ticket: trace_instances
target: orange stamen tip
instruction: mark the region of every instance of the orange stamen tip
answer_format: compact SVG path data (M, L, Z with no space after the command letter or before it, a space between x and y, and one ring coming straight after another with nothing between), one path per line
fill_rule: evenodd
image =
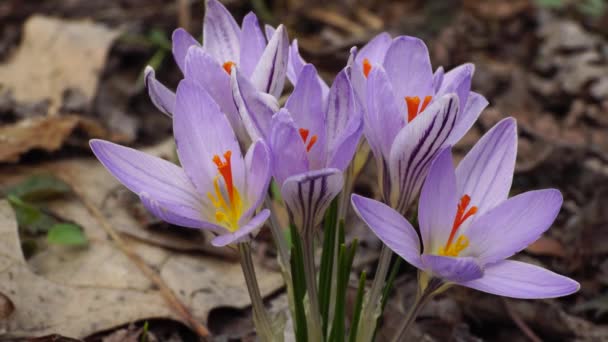
M372 66L368 58L364 58L363 63L363 72L365 77L367 78L372 69Z
M230 76L232 69L232 67L237 64L231 61L228 61L224 63L222 67Z
M412 97L406 96L405 99L407 105L408 113L408 122L410 122L417 116L420 103L420 98L417 96Z
M470 203L470 196L465 194L461 198L457 207L457 211L456 215L454 219L453 226L448 240L444 249L449 250L451 244L459 228L466 220L477 212L478 208L477 206L473 206L467 210Z
M299 131L299 133L303 141L306 142L307 139L309 134L309 130L308 129L300 128Z
M306 148L306 151L309 152L317 141L318 138L317 135L313 135L310 140Z

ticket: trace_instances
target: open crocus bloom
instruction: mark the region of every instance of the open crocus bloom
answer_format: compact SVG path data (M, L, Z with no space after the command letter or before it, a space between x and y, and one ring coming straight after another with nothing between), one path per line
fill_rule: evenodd
M473 64L465 64L454 69L444 75L442 67L433 75L427 47L422 40L413 37L401 36L392 39L386 32L377 36L359 51L353 50L350 62L352 69L351 77L357 96L365 106L364 133L376 158L384 200L404 214L419 191L431 161L439 150L458 141L471 127L487 104L483 96L470 91L471 81L474 69Z
M295 222L302 229L312 228L318 223L330 202L342 190L343 180L342 173L352 159L362 132L362 116L361 109L357 102L348 75L348 68L341 71L337 76L327 96L323 97L323 91L315 67L308 63L301 70L293 92L288 99L284 108L279 110L268 100L266 95L259 92L237 71L233 73L233 95L246 128L252 139L262 138L268 141L273 159L273 174L276 180L282 187L283 196Z
M553 222L561 207L562 199L560 192L554 189L531 191L507 199L512 180L517 144L516 126L513 119L505 119L498 124L479 141L454 170L450 148L443 149L433 163L421 192L419 207L420 236L422 241L422 251L419 237L412 225L400 214L383 203L353 194L352 202L357 213L383 242L396 253L430 277L444 282L457 284L499 295L517 298L546 298L563 296L578 291L579 285L576 281L530 264L505 259L522 250L541 236Z
M262 226L270 214L266 209L255 215L267 190L271 173L270 154L265 144L261 141L254 142L243 159L238 142L226 117L208 93L199 85L189 80L182 80L178 86L173 124L177 150L183 168L162 159L125 147L101 140L92 140L90 144L93 151L102 164L122 183L140 197L145 207L157 217L172 224L193 228L208 229L219 235L212 242L216 247L247 240L254 230Z
M185 77L196 81L206 89L227 116L240 139L244 131L231 95L230 76L232 68L237 68L258 90L278 98L283 90L287 68L289 44L286 30L282 25L275 29L267 29L268 36L264 34L254 13L247 13L240 28L227 9L218 0L207 0L203 26L204 46L183 29L175 30L172 37L174 58ZM152 102L165 114L172 116L175 104L175 95L155 78L154 70L148 66L145 75L145 79Z

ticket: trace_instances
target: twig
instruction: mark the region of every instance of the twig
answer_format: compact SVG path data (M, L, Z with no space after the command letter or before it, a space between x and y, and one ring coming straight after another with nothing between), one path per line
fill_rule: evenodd
M178 23L178 25L187 31L189 31L190 27L191 18L190 5L190 1L188 0L177 0Z
M158 287L162 296L169 305L200 337L204 338L210 335L208 329L194 318L184 304L179 300L171 289L166 284L156 271L151 268L139 255L130 249L125 241L114 229L97 206L89 201L82 190L79 186L69 180L74 178L70 175L66 177L61 177L66 183L70 185L73 191L91 214L98 222L119 248L142 272L148 279Z
M508 314L515 324L528 339L533 342L542 342L542 339L536 335L528 325L524 321L515 310L511 307L509 303L505 298L501 298L506 309Z

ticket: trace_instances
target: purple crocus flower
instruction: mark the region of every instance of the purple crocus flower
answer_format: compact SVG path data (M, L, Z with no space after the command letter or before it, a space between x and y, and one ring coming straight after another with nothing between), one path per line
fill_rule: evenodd
M488 103L483 96L470 91L471 81L474 69L473 64L465 64L454 69L444 75L441 67L433 76L428 50L423 41L415 37L400 36L393 39L386 33L381 33L359 51L352 49L350 62L352 69L351 77L357 96L365 106L364 134L375 156L379 170L380 185L386 202L404 214L419 191L432 159L442 147L456 143L468 130Z
M432 279L440 279L443 283L457 284L493 294L516 298L547 298L563 296L578 291L579 285L576 281L531 264L505 259L522 250L540 237L554 221L562 205L562 196L558 190L550 189L531 191L507 199L512 181L517 145L516 123L510 118L500 122L479 141L454 170L450 148L443 149L434 161L422 190L418 209L422 247L417 232L402 215L383 203L353 194L352 202L357 213L383 242L396 253Z
M241 140L245 133L231 94L230 77L231 70L235 67L260 91L278 98L283 90L287 65L289 43L286 30L282 25L275 29L267 29L268 36L264 34L254 13L247 13L240 28L227 9L218 0L206 0L206 10L203 25L204 44L202 45L182 28L175 30L172 36L174 59L187 79L192 79L204 87L227 116ZM145 73L146 84L153 103L165 114L172 115L175 104L175 95L155 78L154 70L148 66Z
M192 80L181 80L177 90L173 125L178 154L182 167L136 150L101 140L92 140L90 144L93 151L102 164L121 182L140 197L144 205L152 214L169 223L190 228L208 229L219 235L211 242L216 246L222 246L247 240L254 231L263 225L269 215L267 208L256 215L255 213L266 193L271 173L270 153L264 142L258 141L253 143L243 159L238 142L228 120L206 90Z
M348 77L349 69L345 68L337 76L327 96L323 97L323 91L316 69L310 64L306 64L301 69L293 92L282 109L265 94L258 91L237 70L233 74L233 90L234 98L246 128L252 139L262 138L268 141L273 159L273 175L282 188L282 194L296 224L302 229L310 229L318 224L331 200L341 191L343 183L343 172L352 159L362 132L362 114Z

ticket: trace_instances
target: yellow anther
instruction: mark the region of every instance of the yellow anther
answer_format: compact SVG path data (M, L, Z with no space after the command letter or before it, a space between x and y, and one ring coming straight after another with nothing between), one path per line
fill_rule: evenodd
M469 239L465 236L464 235L460 235L457 239L455 243L450 244L447 248L447 249L444 247L440 249L439 254L439 255L446 256L454 257L458 256L461 251L468 247L469 243Z

